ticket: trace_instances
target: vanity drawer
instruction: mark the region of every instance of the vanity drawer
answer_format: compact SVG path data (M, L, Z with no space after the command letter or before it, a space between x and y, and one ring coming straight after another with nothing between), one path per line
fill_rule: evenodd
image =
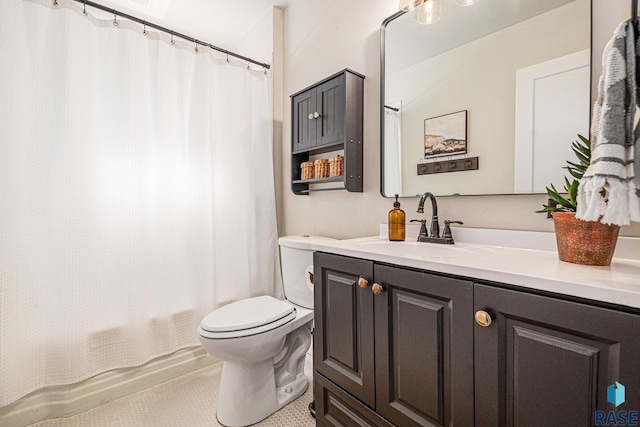
M317 426L370 426L391 427L391 424L318 373L314 373L314 393L316 412Z

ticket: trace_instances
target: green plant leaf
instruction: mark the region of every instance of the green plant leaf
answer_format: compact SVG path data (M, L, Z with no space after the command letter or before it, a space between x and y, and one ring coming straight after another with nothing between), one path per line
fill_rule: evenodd
M583 167L588 167L590 163L591 157L591 144L589 140L583 136L578 134L580 141L581 142L575 141L572 142L572 149L580 161Z
M550 198L556 201L561 205L566 208L572 209L574 207L573 206L570 201L565 198L562 196L560 194L553 184L551 184L551 188L547 187L547 191Z
M543 205L543 209L534 212L537 213L542 213L559 211L560 210L556 207L555 206Z
M580 159L580 165L583 166L588 166L590 161L591 161L591 152L588 148L577 145L572 147L573 149L574 154L575 152L577 158Z
M576 169L575 168L567 167L566 168L572 176L573 177L578 180L582 178L584 174L584 172L580 171L576 171Z
M589 165L590 161L590 157L588 156L586 156L578 151L574 150L575 153L577 158L581 161L581 165L577 165L577 167L585 167Z
M585 157L583 158L589 159L591 151L590 148L580 144L574 141L572 144L572 148L576 155L580 154L581 155Z
M569 197L569 201L573 210L575 210L577 205L577 196L579 185L579 181L575 180L573 180L570 184L567 178L565 176L565 188L567 192Z
M589 139L579 134L577 135L579 138L587 148L591 151L591 143Z
M583 165L584 164L579 164L568 161L566 163L571 166L566 167L568 168L567 169L571 168L581 170L586 170L587 166Z

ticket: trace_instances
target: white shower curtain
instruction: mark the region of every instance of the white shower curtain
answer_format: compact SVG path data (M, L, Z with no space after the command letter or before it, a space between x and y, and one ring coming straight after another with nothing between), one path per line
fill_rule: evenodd
M401 112L398 108L398 111L385 107L384 128L384 195L390 197L396 194L403 195L402 161L401 121Z
M272 156L270 90L269 77L261 70L254 71L204 47L178 41L172 46L168 35L143 30L141 25L119 20L118 25L83 15L81 6L70 0L33 0L1 0L0 5L0 291L0 408L41 387L77 382L104 371L142 364L153 358L199 343L196 328L203 316L221 304L249 296L280 293Z

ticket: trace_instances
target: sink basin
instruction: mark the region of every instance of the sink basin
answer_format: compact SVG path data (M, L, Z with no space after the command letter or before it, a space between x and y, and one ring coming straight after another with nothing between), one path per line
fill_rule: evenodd
M412 241L399 242L383 240L377 240L373 241L361 241L354 244L364 251L375 252L390 255L404 257L435 258L445 258L464 257L478 254L484 252L489 249L481 248L471 248L452 245L445 245Z

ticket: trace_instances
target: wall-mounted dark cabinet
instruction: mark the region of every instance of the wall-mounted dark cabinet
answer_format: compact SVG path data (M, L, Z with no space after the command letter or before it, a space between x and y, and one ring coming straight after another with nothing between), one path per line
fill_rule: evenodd
M315 276L314 391L317 421L319 426L459 426L463 427L528 426L596 426L596 411L640 411L640 315L500 286L474 283L470 279L447 277L434 273L380 264L367 260L316 252L314 259ZM607 401L607 388L616 382L626 386L626 403L617 408Z
M296 194L307 194L314 190L310 185L331 182L341 182L341 186L333 189L344 189L354 192L363 192L363 165L362 161L363 151L363 118L364 76L346 69L292 95L291 94L292 122L292 191ZM344 175L327 178L301 179L301 164L317 156L332 152L344 152Z

